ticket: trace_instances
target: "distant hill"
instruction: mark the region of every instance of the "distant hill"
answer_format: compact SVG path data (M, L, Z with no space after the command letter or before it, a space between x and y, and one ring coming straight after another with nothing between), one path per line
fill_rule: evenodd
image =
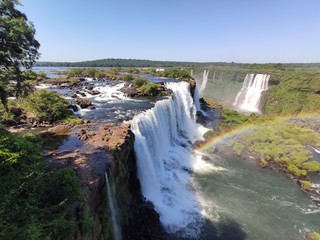
M65 67L174 67L178 66L187 67L193 67L205 64L207 63L189 62L167 61L153 61L149 60L129 59L118 59L108 58L110 59L93 60L89 61L75 62L38 62L34 65L37 66L48 66L58 67L56 66Z
M35 64L35 66L58 67L178 67L176 66L185 67L210 67L215 66L228 67L249 67L253 68L268 67L274 68L275 67L282 67L289 68L287 67L296 68L320 68L320 63L277 63L257 64L239 63L229 62L231 63L223 62L194 62L172 61L155 61L149 60L133 59L109 58L107 59L93 60L89 61L73 62L48 62L40 61Z

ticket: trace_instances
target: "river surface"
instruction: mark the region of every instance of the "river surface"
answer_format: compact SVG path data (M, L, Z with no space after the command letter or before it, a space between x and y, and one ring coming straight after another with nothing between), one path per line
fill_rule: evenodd
M311 195L302 191L295 182L288 178L284 175L267 169L262 169L251 160L227 159L211 154L210 161L211 167L204 172L195 174L194 180L198 197L203 207L202 215L208 219L211 224L210 236L214 239L258 239L263 240L276 239L291 240L305 239L306 233L313 231L319 231L320 223L320 208L312 199Z

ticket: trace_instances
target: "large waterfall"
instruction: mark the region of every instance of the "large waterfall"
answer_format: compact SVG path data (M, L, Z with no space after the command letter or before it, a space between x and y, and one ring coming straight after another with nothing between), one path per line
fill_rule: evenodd
M241 110L243 110L249 112L255 112L259 113L260 111L261 98L263 93L264 92L268 90L268 83L270 76L271 75L265 74L247 74L244 81L243 85L241 89L237 95L233 104L233 105Z
M195 167L197 160L192 154L192 142L201 139L202 134L201 129L196 122L196 110L189 89L189 83L183 82L178 83L167 83L165 86L173 91L174 96L169 99L160 101L155 104L154 108L138 115L131 121L131 128L135 135L135 151L137 158L137 163L138 175L141 185L143 195L154 204L156 210L159 214L162 223L168 232L177 233L189 236L198 235L202 219L200 214L201 208L192 188L191 174Z

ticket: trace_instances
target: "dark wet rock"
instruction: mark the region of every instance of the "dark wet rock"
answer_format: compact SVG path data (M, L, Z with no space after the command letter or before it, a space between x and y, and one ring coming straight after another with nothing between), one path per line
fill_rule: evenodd
M86 86L86 89L91 91L92 89L93 91L94 86L93 85L90 85Z
M98 95L101 93L97 90L91 90L89 93L92 95Z
M201 111L197 111L196 116L197 118L197 122L203 125L204 125L211 119L209 119L205 116L204 115Z
M69 95L71 98L77 98L78 96L79 95L73 93Z
M196 148L201 147L205 142L201 140L198 140L193 143L193 147Z
M23 124L27 123L27 117L24 109L22 108L10 108L10 112L14 115L14 121L13 119L12 124L9 123L11 122L7 122L7 124L11 125L14 124Z
M71 108L73 112L76 112L80 110L77 105L70 104L68 107L70 110Z
M86 98L76 98L76 102L82 109L87 108L90 106L92 106L92 104L90 100Z
M76 91L77 94L83 97L86 97L86 94L84 92L80 91Z
M20 108L10 108L10 112L15 116L13 117L17 117L23 114L24 114L24 109Z

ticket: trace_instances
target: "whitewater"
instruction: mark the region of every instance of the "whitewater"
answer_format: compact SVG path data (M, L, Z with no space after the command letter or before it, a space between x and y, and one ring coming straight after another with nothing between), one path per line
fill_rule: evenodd
M268 90L268 83L270 76L271 75L265 74L247 74L244 81L243 85L241 89L237 95L233 104L233 106L237 107L239 110L243 110L249 112L251 112L260 113L261 97L263 93L264 92Z
M185 82L177 83L166 83L166 87L172 90L174 97L157 102L153 108L134 117L131 123L131 128L135 136L135 150L137 161L138 176L140 181L143 195L154 204L156 210L159 214L162 223L168 232L173 233L178 233L183 236L190 237L199 235L203 219L201 215L202 209L194 191L192 181L192 173L194 170L201 169L201 160L192 155L192 144L197 140L201 139L205 129L196 123L196 109L189 88L189 83Z

